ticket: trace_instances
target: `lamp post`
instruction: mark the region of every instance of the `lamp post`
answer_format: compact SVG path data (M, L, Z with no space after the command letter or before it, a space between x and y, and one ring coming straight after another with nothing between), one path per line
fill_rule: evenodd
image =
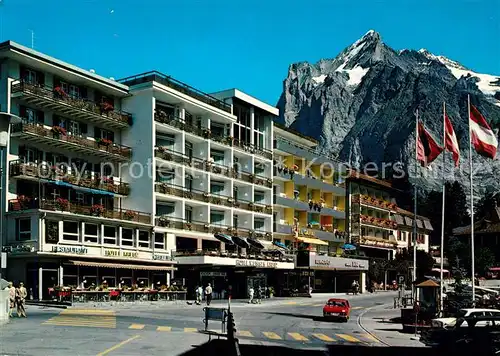
M4 230L4 213L6 193L5 184L4 173L4 163L6 159L5 152L8 152L10 133L10 125L14 123L18 123L23 120L19 117L10 113L0 112L0 251L3 251L4 237L5 237ZM6 252L1 254L2 259L6 259ZM6 262L2 261L2 265L6 267ZM0 268L0 277L2 277L2 268Z

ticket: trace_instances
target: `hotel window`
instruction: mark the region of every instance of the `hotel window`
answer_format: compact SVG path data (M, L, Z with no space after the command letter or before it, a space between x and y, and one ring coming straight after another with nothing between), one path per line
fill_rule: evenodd
M61 89L72 98L80 98L80 88L74 85L66 83L67 82L61 82Z
M88 128L87 124L81 123L74 121L67 120L66 125L67 129L67 133L72 136L79 136L86 135L88 130Z
M171 215L175 213L175 203L164 203L166 204L157 205L157 215L161 216L164 215Z
M263 148L264 146L264 133L256 131L254 131L254 144L256 147Z
M221 137L225 137L226 135L226 127L224 124L212 121L211 124L211 135Z
M214 163L219 164L224 164L224 151L216 150L212 149L210 155L214 162Z
M184 188L188 191L191 192L193 189L193 177L191 175L187 174L185 176Z
M238 229L238 217L239 216L235 215L233 217L233 228Z
M212 181L210 184L210 193L216 195L222 195L224 191L224 183L222 182L218 182Z
M114 132L108 130L102 129L98 127L94 127L94 137L96 140L101 139L106 139L112 141L110 142L114 142Z
M173 169L171 170L169 170L157 171L157 175L156 180L161 183L174 184L175 178L175 170Z
M186 205L185 212L185 220L187 223L191 223L192 221L193 211L191 207L187 206Z
M124 246L134 246L134 242L135 230L127 228L122 228L122 233L121 244Z
M149 231L139 230L138 242L138 246L144 248L150 248L150 235Z
M157 115L164 114L169 117L171 117L175 116L176 112L176 108L174 106L167 104L161 103L157 103L156 108L156 113Z
M254 166L254 171L256 176L257 175L263 176L265 173L265 167L264 163L260 162L256 162Z
M264 204L265 202L265 197L264 192L260 191L255 191L254 196L254 201L257 203Z
M174 150L176 139L174 134L162 134L162 135L158 137L157 144L157 146L167 147L168 149L173 150Z
M185 154L188 158L192 158L193 156L193 144L189 142L185 142Z
M158 233L157 231L154 235L154 248L157 249L165 249L165 235L162 233Z
M98 243L99 233L99 225L95 224L91 224L85 223L84 226L84 242Z
M210 224L215 225L223 225L224 223L224 213L221 211L211 211L210 216Z
M111 226L104 226L103 241L104 244L116 245L117 243L117 227Z
M265 229L265 223L264 219L259 218L255 218L254 221L254 230L259 231L264 231Z
M26 241L31 240L31 219L27 218L28 219L16 219L16 241Z
M63 221L63 234L62 239L66 241L78 241L79 239L79 222L67 221Z

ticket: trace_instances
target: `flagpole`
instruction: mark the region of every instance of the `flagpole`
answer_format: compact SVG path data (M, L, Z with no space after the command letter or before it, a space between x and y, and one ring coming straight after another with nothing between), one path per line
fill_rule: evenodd
M443 279L444 259L444 249L445 219L445 200L446 182L445 178L446 150L446 105L443 101L443 145L444 149L443 156L443 178L442 201L442 206L441 237L440 260L440 311L442 317L444 308L443 303L444 283Z
M470 122L471 118L470 93L468 96L468 113L469 135L469 155L470 177L470 186L471 190L470 195L471 222L471 263L472 285L472 301L475 306L475 251L474 244L475 246L474 237L474 205L473 182L473 173L472 150L472 130Z
M414 187L414 211L413 234L413 282L417 281L416 280L416 250L417 252L416 243L417 225L416 221L417 209L417 185L418 181L416 180ZM417 107L416 116L416 135L415 168L415 173L417 178L418 170L418 134L419 112ZM414 297L416 302L417 297L414 289Z

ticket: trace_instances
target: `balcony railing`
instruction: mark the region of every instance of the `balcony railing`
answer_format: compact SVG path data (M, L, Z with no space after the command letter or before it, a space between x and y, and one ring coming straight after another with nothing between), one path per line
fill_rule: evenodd
M88 175L77 176L77 174L65 172L57 167L50 167L46 165L40 165L33 163L25 163L21 160L11 161L9 171L11 177L21 177L39 179L50 181L61 181L75 186L106 191L121 195L128 195L130 192L130 188L129 184L121 182L117 182L111 178L102 177L102 179Z
M353 197L353 203L359 203L373 207L379 208L380 209L397 211L397 204L381 199L360 194Z
M12 95L18 96L27 102L49 108L56 112L70 116L84 118L100 124L106 124L111 127L122 128L126 127L132 124L132 118L131 114L116 109L112 106L93 102L86 99L75 97L63 92L59 89L46 86L41 86L22 81L20 82L13 82L11 90Z
M228 113L232 112L230 105L212 96L190 86L169 76L157 71L148 72L120 79L117 81L123 84L130 86L136 85L148 82L156 82L171 88L177 91L192 97L204 103L215 107Z
M273 230L276 233L291 235L293 232L293 228L291 225L283 224L278 224L276 223Z
M82 204L59 198L55 200L42 197L42 200L37 200L33 197L18 197L18 199L9 200L9 211L22 211L34 209L38 209L51 211L66 212L90 216L127 221L132 221L147 224L151 224L151 214L132 210L122 209L103 209L99 207L83 205Z
M155 147L155 157L187 166L213 173L240 180L246 182L264 186L271 188L272 186L272 179L263 177L257 177L248 172L240 171L228 166L210 162L209 161L194 157L190 157L180 152L163 147Z
M361 214L359 216L359 220L361 224L374 226L379 227L386 229L397 229L398 225L397 222L387 219L374 217ZM354 217L357 218L357 216Z
M157 182L155 185L155 192L193 200L202 201L208 203L247 210L267 214L272 214L272 206L234 198L234 197L221 194L216 194L194 189L189 189L182 186L166 183Z
M224 136L213 134L211 133L210 129L195 126L184 122L181 118L167 114L160 109L156 109L154 117L157 122L169 125L182 131L188 132L205 139L209 139L227 146L238 148L248 153L259 155L268 159L272 159L272 151L267 150L259 147L239 140L229 136Z
M173 251L172 254L175 257L200 256L205 256L222 257L244 259L265 260L269 261L290 262L294 262L294 255L289 254L277 255L267 255L253 250L248 253L243 253L239 251L221 251L217 249L192 249L190 250L181 250Z
M25 121L13 125L11 134L16 135L33 143L43 143L55 148L59 147L84 154L88 154L122 161L131 159L132 153L132 148L104 140L98 141L92 140L82 137L69 135L57 132L53 129L37 124Z

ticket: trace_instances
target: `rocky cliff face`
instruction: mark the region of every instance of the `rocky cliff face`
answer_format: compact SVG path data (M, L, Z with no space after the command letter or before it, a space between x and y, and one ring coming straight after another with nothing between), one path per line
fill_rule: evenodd
M447 180L459 180L468 192L469 167L468 118L467 99L468 95L495 129L500 128L500 77L475 73L456 62L441 56L436 56L423 49L395 51L382 42L380 35L374 31L370 31L334 58L322 60L315 64L304 62L290 65L288 75L283 84L283 92L278 103L282 123L302 133L316 138L320 143L319 148L360 169L371 161L381 169L384 162L388 165L400 161L408 174L425 189L440 189L443 173ZM454 169L450 153L446 154L447 164L440 158L428 169L414 168L415 142L415 114L418 109L419 117L438 142L442 144L443 128L443 102L457 134L462 155L459 169ZM477 194L483 194L486 189L500 190L500 162L498 157L495 161L484 159L473 152L474 172Z

